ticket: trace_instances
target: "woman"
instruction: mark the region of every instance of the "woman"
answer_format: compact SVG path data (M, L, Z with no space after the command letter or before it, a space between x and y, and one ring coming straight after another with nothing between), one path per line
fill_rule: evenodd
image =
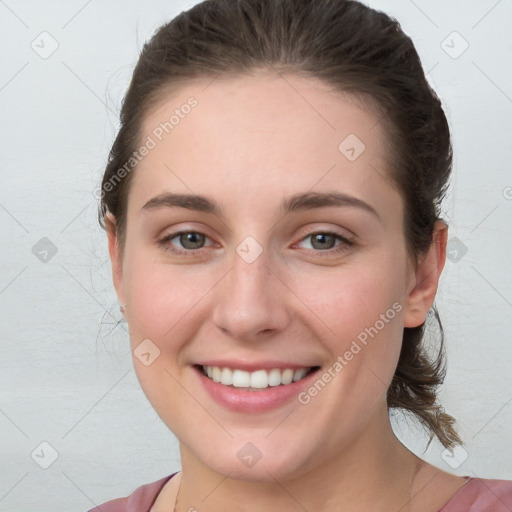
M418 458L398 441L389 422L390 407L411 411L447 449L462 444L450 417L437 402L436 391L444 376L442 344L437 359L431 361L422 344L424 326L433 304L446 254L447 227L440 217L440 205L448 183L452 161L449 129L440 102L426 81L416 50L396 21L357 2L341 0L211 0L192 7L161 28L144 47L123 104L120 127L103 179L100 218L107 229L115 289L129 327L136 374L149 401L180 443L182 471L94 509L104 511L364 511L504 511L512 509L512 481L454 476Z

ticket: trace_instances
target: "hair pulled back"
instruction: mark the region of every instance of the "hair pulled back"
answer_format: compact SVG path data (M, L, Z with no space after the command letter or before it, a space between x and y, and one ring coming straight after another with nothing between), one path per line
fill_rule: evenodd
M408 253L414 266L431 245L435 221L440 219L440 206L446 192L452 165L452 155L449 127L439 99L426 80L419 57L410 38L404 34L397 20L353 0L206 0L163 25L144 46L122 105L119 131L111 149L102 183L99 213L100 223L109 211L116 219L116 227L122 249L126 223L127 198L133 172L119 173L137 150L142 120L165 92L191 79L246 74L262 69L301 74L321 79L341 92L373 98L380 108L390 149L390 179L400 192L404 203L404 229ZM436 389L443 383L445 375L443 330L435 305L431 311L440 326L440 346L436 357L430 358L425 345L425 323L415 328L404 328L401 352L395 373L387 392L388 408L397 408L412 413L430 433L429 443L435 435L446 448L463 443L453 427L454 418L446 413L437 400Z

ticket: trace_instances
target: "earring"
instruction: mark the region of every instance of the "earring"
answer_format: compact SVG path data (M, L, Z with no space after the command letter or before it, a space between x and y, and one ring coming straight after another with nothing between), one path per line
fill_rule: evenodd
M127 304L120 304L120 305L119 309L121 313L124 313L126 309Z

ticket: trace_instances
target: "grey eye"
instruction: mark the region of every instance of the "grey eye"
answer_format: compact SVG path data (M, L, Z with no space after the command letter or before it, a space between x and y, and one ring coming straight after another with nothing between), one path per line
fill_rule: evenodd
M330 249L334 247L336 243L336 236L334 235L323 233L316 233L309 237L311 245L314 249Z
M205 242L206 237L203 234L194 232L186 232L188 233L183 233L179 235L179 241L182 246L187 249L197 249L203 247Z

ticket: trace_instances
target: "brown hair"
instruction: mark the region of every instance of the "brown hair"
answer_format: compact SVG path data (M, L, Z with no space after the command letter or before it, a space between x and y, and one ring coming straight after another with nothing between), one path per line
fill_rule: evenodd
M415 266L432 243L434 223L440 218L440 206L445 194L452 165L452 154L449 128L440 101L428 84L414 45L395 19L353 0L206 0L179 15L159 29L143 48L122 105L120 129L111 149L103 180L99 217L101 225L107 211L114 215L122 251L126 225L126 206L132 172L119 172L131 158L139 143L141 123L145 116L167 90L191 79L250 73L259 69L296 73L321 79L339 91L374 98L382 111L381 121L389 138L391 180L401 193L404 203L404 230L408 253ZM446 413L437 401L436 389L444 382L444 334L437 310L434 305L431 311L439 324L441 337L437 357L431 359L424 345L425 323L415 328L404 328L401 352L395 373L387 393L388 408L398 408L413 413L430 432L429 445L434 434L446 448L463 443L453 427L454 418Z

